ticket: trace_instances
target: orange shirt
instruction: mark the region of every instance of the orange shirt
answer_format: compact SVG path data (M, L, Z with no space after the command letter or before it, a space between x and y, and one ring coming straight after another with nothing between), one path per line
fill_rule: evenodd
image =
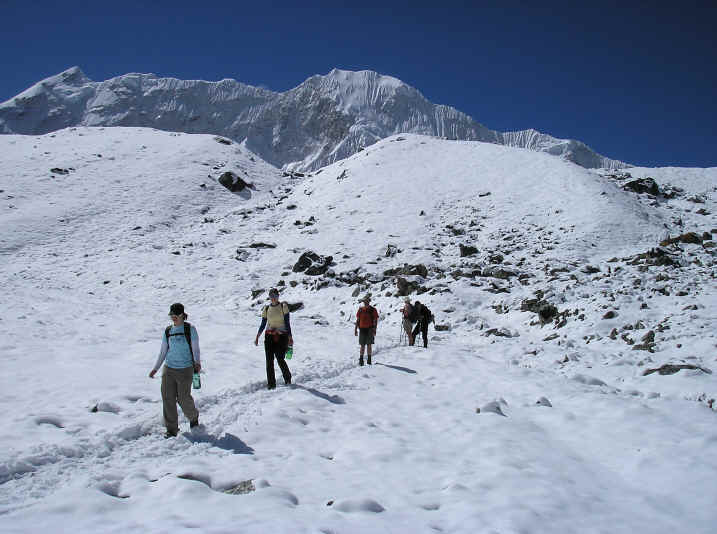
M378 313L376 309L371 306L363 306L359 308L356 316L357 318L357 326L360 328L372 328L377 325L378 317Z

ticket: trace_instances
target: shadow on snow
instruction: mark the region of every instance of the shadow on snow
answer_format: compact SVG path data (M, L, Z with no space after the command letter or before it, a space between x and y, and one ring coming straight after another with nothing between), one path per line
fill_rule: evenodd
M374 365L379 365L394 369L400 371L412 374L417 374L417 371L414 370L406 367L392 365L379 363L375 363Z
M183 436L193 443L207 443L215 447L232 452L235 454L254 454L254 449L249 446L238 437L230 433L226 433L220 438L205 433L201 434L184 433Z
M345 404L345 400L341 396L337 395L329 395L325 393L319 391L313 388L308 388L304 386L298 385L291 385L292 389L301 389L306 391L316 396L333 404Z

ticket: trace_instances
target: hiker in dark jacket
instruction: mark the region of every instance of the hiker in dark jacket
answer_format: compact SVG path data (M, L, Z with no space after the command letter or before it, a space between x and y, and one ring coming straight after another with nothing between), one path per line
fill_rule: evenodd
M359 308L356 317L355 330L354 335L359 337L360 353L359 365L364 366L364 352L366 346L367 348L367 364L372 365L372 345L375 339L378 319L378 313L376 309L370 305L370 297L366 296L361 301L365 304Z
M266 362L266 368L268 389L276 389L276 384L274 361L275 358L281 370L286 385L291 384L292 376L285 359L285 355L288 346L293 346L293 340L290 323L288 304L279 302L279 292L275 287L269 290L270 304L264 307L262 314L262 320L254 344L258 345L259 336L267 325L264 343Z
M420 330L423 338L424 349L428 347L428 326L432 319L432 315L429 309L418 301L416 301L413 305L418 318L416 325L412 333L412 342L409 344L414 346L416 338Z
M167 328L164 333L160 352L155 365L149 374L150 379L154 377L164 361L165 365L162 375L161 390L163 405L163 412L166 429L165 438L174 437L179 433L177 405L178 402L185 416L190 422L190 428L197 427L199 414L191 394L193 374L201 370L198 334L196 328L185 321L188 317L181 303L176 303L171 305L169 313L173 326Z

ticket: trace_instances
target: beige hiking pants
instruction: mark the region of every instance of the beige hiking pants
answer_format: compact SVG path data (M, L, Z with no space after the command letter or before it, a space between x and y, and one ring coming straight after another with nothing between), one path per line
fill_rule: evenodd
M407 335L409 342L411 341L412 337L412 332L413 326L409 319L405 317L404 317L402 321L403 328Z
M161 392L163 404L163 413L166 427L168 431L174 432L178 432L178 418L177 403L179 404L185 416L190 422L198 419L198 413L191 392L193 373L193 367L189 367L181 369L168 368L165 364L162 376L161 388Z

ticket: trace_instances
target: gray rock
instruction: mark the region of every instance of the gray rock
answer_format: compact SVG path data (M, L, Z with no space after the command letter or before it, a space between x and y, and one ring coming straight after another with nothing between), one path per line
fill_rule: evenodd
M308 251L303 253L293 267L293 272L303 272L307 275L312 276L316 276L321 275L327 272L333 263L333 256L321 256L312 251Z
M694 365L690 364L665 364L660 367L652 369L647 369L643 372L643 376L646 376L656 372L661 375L669 375L674 374L684 369L689 370L699 370L707 374L712 374L712 371L709 369Z
M305 308L303 302L297 302L295 303L287 303L290 312L294 312Z
M218 179L219 183L230 191L233 192L239 192L247 188L253 189L253 185L246 182L241 178L232 172L230 170L226 172L222 173Z
M255 491L256 488L252 480L241 481L239 484L223 490L224 493L232 495L241 495L250 493Z
M468 257L474 255L478 253L478 249L475 247L468 245L459 244L460 252L460 257Z
M649 177L640 179L634 180L625 184L623 187L626 190L632 191L641 194L646 193L651 195L656 196L660 195L660 191L659 187L655 181Z
M548 407L552 407L551 403L545 396L541 397L536 401L536 405Z

